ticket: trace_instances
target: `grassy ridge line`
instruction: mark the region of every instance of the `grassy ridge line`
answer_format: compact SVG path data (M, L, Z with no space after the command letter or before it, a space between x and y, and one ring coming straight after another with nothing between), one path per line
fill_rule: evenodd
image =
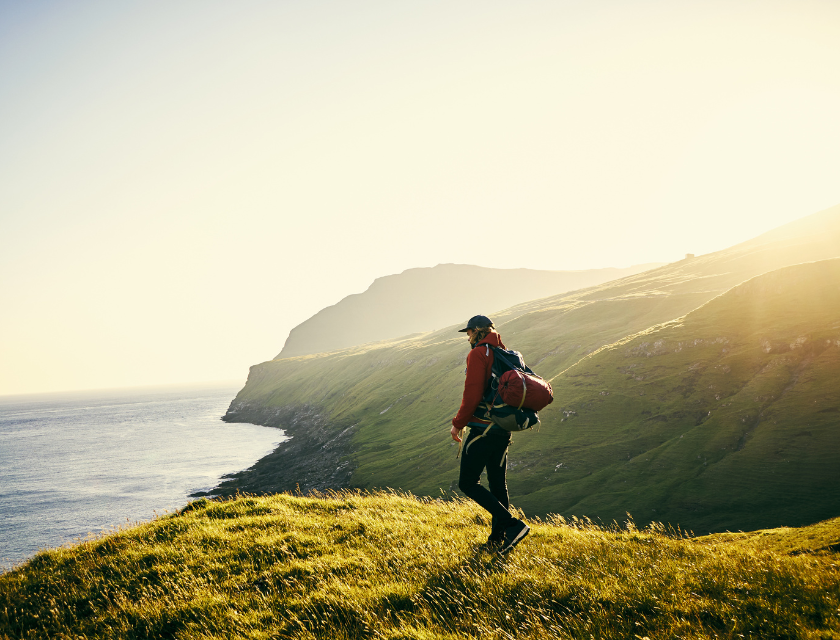
M533 533L507 559L478 549L488 527L487 517L472 503L381 492L333 494L315 498L283 494L260 498L242 497L227 502L195 501L179 512L78 546L43 552L21 567L0 577L0 638L330 638L444 639L463 638L840 638L840 579L836 553L812 551L812 529L776 531L775 546L786 546L785 553L747 537L691 539L657 525L639 531L631 523L606 529L557 517L532 522ZM817 537L838 539L840 520L823 523Z
M587 354L573 364L553 376L548 380L551 382L577 366L605 351L617 349L634 341L651 335L668 328L679 328L682 324L688 314L681 317L654 325L638 332L626 336L612 343L604 345ZM705 306L713 302L718 298L727 292L724 292L697 307L693 312L698 312ZM751 280L761 276L755 276L741 284L746 284Z
M579 271L539 271L527 269L497 269L467 265L443 264L430 268L409 269L401 273L376 279L364 293L347 296L335 305L325 308L293 329L277 359L312 353L336 351L351 346L396 338L400 336L437 329L465 320L486 304L486 291L462 287L463 282L495 282L494 303L499 309L522 302L598 284L660 266L656 264L641 265L620 269L613 268Z
M591 353L585 356L566 369L556 374L548 381L552 381L578 365L599 354L603 351L607 351L617 349L638 339L648 337L667 328L679 328L685 320L687 314L681 317L654 325L636 333L627 336L610 344L603 345ZM702 309L706 306L712 304L719 298L728 292L723 292L705 302L692 311L692 313L702 313ZM742 287L749 286L750 281L761 278L761 274L748 279L736 286ZM810 261L802 264L815 264L817 261Z
M604 345L596 349L565 369L556 374L547 381L552 382L556 379L587 360L596 356L602 352L619 348L635 340L655 333L665 328L672 326L680 326L684 317L655 325L644 330L628 336L610 344Z
M716 544L731 544L747 546L753 549L767 551L789 555L799 555L805 553L840 553L840 517L801 528L792 528L786 527L746 532L715 534L697 539Z

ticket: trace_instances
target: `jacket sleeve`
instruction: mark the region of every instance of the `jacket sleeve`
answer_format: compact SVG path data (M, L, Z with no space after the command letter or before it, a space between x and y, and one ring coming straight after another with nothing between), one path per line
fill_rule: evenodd
M483 396L487 380L489 376L490 358L484 355L485 348L477 348L470 351L467 358L467 366L465 383L461 406L456 416L452 421L452 425L460 429L464 428L471 419Z

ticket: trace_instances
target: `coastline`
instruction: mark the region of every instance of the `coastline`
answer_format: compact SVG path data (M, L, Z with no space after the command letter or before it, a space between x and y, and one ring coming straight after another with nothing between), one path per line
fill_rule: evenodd
M306 493L351 487L351 480L356 467L351 459L352 449L351 441L356 425L349 425L342 428L332 424L312 404L274 408L260 406L234 400L222 420L228 423L247 423L281 429L286 437L275 449L246 470L228 475L212 491L191 493L191 498L214 496L231 496L241 493L258 495L285 492L297 492Z

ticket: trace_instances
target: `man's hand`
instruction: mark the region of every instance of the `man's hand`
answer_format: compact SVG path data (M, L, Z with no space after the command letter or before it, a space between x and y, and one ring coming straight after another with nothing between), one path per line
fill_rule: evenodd
M462 439L460 435L462 431L462 430L455 426L453 426L450 432L453 440L460 443Z

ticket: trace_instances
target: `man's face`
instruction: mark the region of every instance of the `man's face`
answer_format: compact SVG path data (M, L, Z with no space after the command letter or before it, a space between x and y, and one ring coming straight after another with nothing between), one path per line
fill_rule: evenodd
M467 329L466 333L468 338L468 341L472 342L472 338L475 333L475 330L473 329Z

